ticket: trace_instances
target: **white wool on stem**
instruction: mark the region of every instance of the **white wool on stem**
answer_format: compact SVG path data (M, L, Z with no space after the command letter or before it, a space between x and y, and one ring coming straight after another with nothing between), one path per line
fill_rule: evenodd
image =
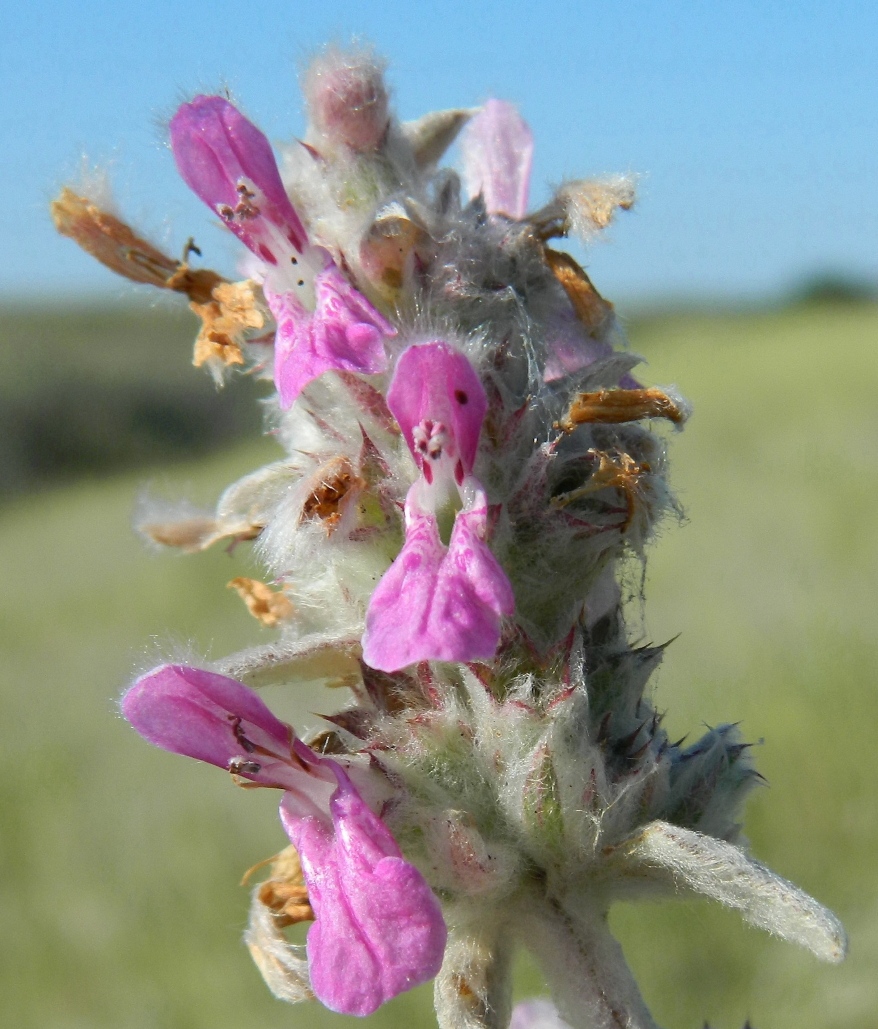
M490 915L480 912L479 917L474 919L472 910L461 905L448 909L449 934L443 964L434 984L434 999L439 1029L506 1029L511 1015L511 927L501 909Z
M523 905L516 931L542 967L560 1015L574 1029L658 1029L645 1004L617 941L612 936L607 925L606 912L598 909L584 913L570 910L557 900L547 904Z

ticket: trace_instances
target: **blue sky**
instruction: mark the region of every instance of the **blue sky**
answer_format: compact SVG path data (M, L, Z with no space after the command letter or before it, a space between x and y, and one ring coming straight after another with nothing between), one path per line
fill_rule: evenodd
M248 114L274 139L291 138L304 128L296 77L302 59L324 42L365 38L387 57L398 115L408 119L435 108L472 105L492 95L516 101L533 128L537 146L532 191L535 204L561 179L628 170L643 173L639 205L583 257L600 289L613 299L648 300L670 297L768 298L814 273L837 272L878 280L878 6L875 2L751 0L542 0L538 3L467 0L298 0L150 2L129 5L107 0L52 0L25 13L8 2L0 12L0 132L8 178L0 268L0 296L125 295L130 289L53 232L46 204L63 183L76 177L83 156L109 167L124 214L175 252L191 232L214 253L226 245L210 226L210 215L177 178L162 127L180 99L227 84Z

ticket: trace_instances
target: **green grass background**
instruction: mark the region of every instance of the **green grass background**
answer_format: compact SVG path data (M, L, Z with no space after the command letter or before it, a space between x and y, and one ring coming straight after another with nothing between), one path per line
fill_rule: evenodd
M619 907L612 919L658 1021L669 1029L739 1029L748 1016L757 1029L873 1029L878 1022L878 815L876 582L878 578L878 307L836 303L736 314L667 314L634 322L632 345L647 357L649 382L676 383L693 402L696 412L683 434L670 434L674 484L687 512L686 524L667 523L650 556L642 634L655 642L680 634L655 680L655 699L672 734L697 733L703 724L740 719L747 738L765 741L756 754L769 783L749 803L745 827L756 856L836 910L850 930L851 954L842 967L823 967L808 954L742 925L736 916L705 902ZM138 452L152 467L95 475L85 461L61 483L47 475L20 483L0 511L0 740L0 992L4 1025L26 1029L234 1029L245 1026L329 1029L353 1022L312 1005L289 1007L270 998L240 941L248 901L239 875L285 842L268 791L240 791L219 771L149 748L119 719L114 702L130 677L169 652L223 655L261 635L225 582L252 569L246 548L185 558L147 553L129 529L134 496L146 479L173 494L210 502L227 482L275 455L273 442L260 438L209 454L210 420L198 461L169 463L180 451ZM14 311L6 319L0 362L7 373L4 391L36 397L74 377L84 406L95 403L90 368L102 383L127 362L132 369L119 390L155 381L187 375L183 322L153 343L123 320L92 350L86 317L27 354L34 337ZM390 1003L371 1023L384 1029L433 1025L428 987ZM339 697L271 694L268 701L302 726ZM521 962L519 993L541 988L531 965ZM98 430L112 447L114 425Z

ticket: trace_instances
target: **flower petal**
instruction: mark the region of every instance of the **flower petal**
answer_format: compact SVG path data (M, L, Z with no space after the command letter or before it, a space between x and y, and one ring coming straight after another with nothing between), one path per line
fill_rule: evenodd
M364 661L371 667L386 671L394 671L419 661L437 657L433 652L438 644L431 629L433 606L441 565L446 553L440 538L435 517L424 514L412 518L407 526L405 542L402 549L374 591L369 604L362 643Z
M303 387L327 370L339 369L373 375L387 368L382 338L394 335L395 330L350 283L322 249L309 243L305 229L284 189L271 147L266 137L222 96L199 96L179 109L170 123L172 147L180 173L193 190L222 217L229 229L270 266L264 280L264 292L278 324L275 346L275 381L284 407L289 407Z
M255 693L235 680L213 672L182 665L163 665L139 678L121 699L121 712L140 735L158 747L235 771L247 778L270 785L297 787L303 774L289 767L294 736L291 727L276 718Z
M254 216L225 219L230 229L255 253L272 263L277 263L278 257L265 233L266 222L276 228L298 251L304 251L308 242L305 230L285 191L270 144L264 134L223 97L200 95L179 108L170 123L171 145L180 174L193 191L212 209L228 208L234 210L242 199L238 189L241 180L256 186L261 194L257 201L258 213Z
M490 652L478 656L493 656L499 639L499 617L512 615L514 608L514 597L511 586L499 563L486 544L487 511L484 507L460 512L456 519L452 533L446 563L454 568L448 570L449 580L453 577L458 588L465 584L471 596L472 612L465 613L460 597L455 598L452 591L449 600L449 614L462 625L466 623L474 644L488 648L491 639ZM477 604L482 605L482 611L476 611Z
M327 371L342 370L374 375L384 370L387 364L383 339L395 335L396 330L349 282L336 265L328 265L315 279L316 308L313 313L306 311L294 293L276 293L266 284L265 295L278 326L275 344L275 363L274 376L282 407L288 408L307 384Z
M580 371L600 359L613 354L612 346L604 340L599 340L587 333L573 309L557 312L549 319L545 335L547 354L544 372L544 381L551 382Z
M504 214L514 219L521 219L527 211L529 184L533 153L533 134L513 104L491 98L466 127L462 141L465 186L470 196L483 195L487 212Z
M281 820L300 857L308 895L317 919L308 931L307 944L312 990L324 1005L339 1013L368 1016L387 1000L435 976L441 965L447 935L439 903L419 872L405 860L387 827L367 806L342 769L332 761L324 760L332 769L339 785L330 802L331 825L321 817L300 813L295 796L286 795L281 805Z
M375 589L367 612L363 646L364 661L373 668L392 672L422 660L469 661L494 657L499 641L501 617L514 611L514 598L509 581L484 540L487 518L485 507L457 514L448 550L442 544L434 516L423 513L410 514L404 547Z
M478 446L479 436L487 407L485 391L474 368L466 356L447 343L440 341L411 345L400 357L387 396L388 406L398 421L410 450L417 456L413 434L414 428L425 420L442 423L449 429L466 474L472 471Z

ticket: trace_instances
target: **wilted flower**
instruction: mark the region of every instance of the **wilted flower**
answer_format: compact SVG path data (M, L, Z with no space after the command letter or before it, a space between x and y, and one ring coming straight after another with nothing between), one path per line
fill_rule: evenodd
M198 96L170 122L173 153L184 179L261 262L258 280L275 324L258 338L259 284L218 291L216 272L199 304L220 304L205 320L221 336L227 325L245 365L260 370L267 346L274 345L272 429L285 454L226 489L213 513L143 509L138 527L152 541L194 552L221 540L253 540L268 581L237 577L231 584L275 639L201 669L169 664L144 675L122 699L122 712L151 743L229 769L237 779L282 791L281 820L291 842L254 893L246 943L273 993L290 1002L315 996L336 1010L362 1015L404 990L435 975L436 1010L443 1029L575 1029L654 1026L606 919L613 901L651 895L704 895L737 909L747 920L835 962L845 954L844 932L832 913L748 856L740 836L740 804L759 779L735 725L713 727L688 747L670 741L645 691L665 648L630 643L618 581L620 561L640 557L664 514L673 509L659 420L682 428L689 408L674 390L641 385L611 306L575 260L547 243L572 231L589 240L634 201L633 180L627 177L566 183L540 211L527 214L532 145L531 132L511 104L491 99L480 112L446 111L401 125L390 110L381 64L368 54L331 52L318 58L305 80L311 121L305 142L282 150L280 169L266 137L224 97ZM150 271L131 276L166 288L198 273L153 251L133 230L66 198L61 227L108 264L128 275L129 252L144 255ZM251 687L316 680L349 690L345 707L326 717L328 728L302 739L270 713ZM511 960L518 945L532 950L555 999L511 1010ZM436 162L468 118L462 143L464 179ZM313 917L305 956L286 939L286 926Z

